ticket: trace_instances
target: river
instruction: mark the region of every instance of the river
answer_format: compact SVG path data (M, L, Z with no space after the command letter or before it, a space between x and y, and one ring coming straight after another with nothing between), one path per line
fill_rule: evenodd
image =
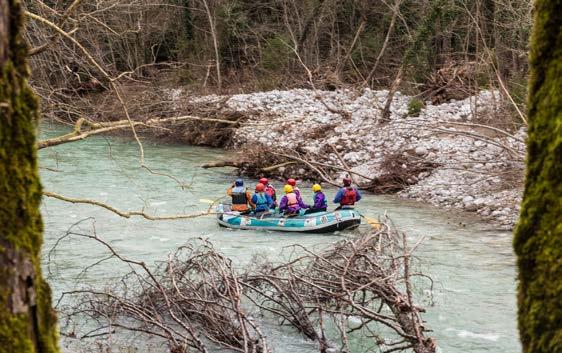
M453 212L391 196L364 195L359 207L363 213L372 217L386 212L400 229L406 232L412 244L422 236L427 237L416 252L420 268L434 279L433 304L421 297L428 311L423 316L437 341L441 353L521 352L516 329L515 260L511 245L511 233L497 230L469 214ZM83 141L40 150L41 175L45 190L62 194L69 197L93 199L107 203L122 210L142 210L155 215L189 213L207 209L206 199L220 198L235 176L230 168L202 170L199 166L203 163L221 158L226 152L222 150L144 141L146 163L155 171L171 175L192 186L183 190L170 178L149 173L140 167L138 145L129 138L96 136ZM125 219L99 207L88 205L76 205L45 197L42 209L45 226L44 260L45 272L53 289L55 299L62 292L86 285L101 288L124 271L114 262L103 263L82 274L81 270L108 254L95 242L72 238L63 240L48 260L47 253L74 223L81 222L77 229L91 234L94 226L97 235L110 243L122 254L150 263L165 259L168 254L191 238L206 237L240 267L256 253L278 257L285 247L297 243L307 246L321 246L340 240L343 235L288 235L247 231L231 231L219 228L212 217L167 221L150 221L138 218ZM277 353L313 352L315 348L298 336L285 331L279 332ZM43 124L42 137L54 136L66 131L62 126ZM331 197L336 190L327 188L326 194ZM305 198L311 198L311 191L305 190Z

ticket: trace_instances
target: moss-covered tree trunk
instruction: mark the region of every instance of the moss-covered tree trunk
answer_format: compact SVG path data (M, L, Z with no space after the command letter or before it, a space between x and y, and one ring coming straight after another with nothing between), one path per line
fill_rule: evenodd
M23 22L19 0L0 0L0 212L0 352L21 353L26 352L58 352L58 344L55 315L51 308L50 289L41 276L40 261L40 253L42 242L42 223L39 209L41 198L41 186L39 180L36 155L35 135L38 116L36 99L28 85L27 80L29 74L26 62L27 50L22 34Z
M524 353L562 353L562 9L562 0L536 0L535 6L534 28L531 43L528 115L529 125L527 174L521 216L515 235L514 246L518 259L519 274L518 303L518 321L521 341Z

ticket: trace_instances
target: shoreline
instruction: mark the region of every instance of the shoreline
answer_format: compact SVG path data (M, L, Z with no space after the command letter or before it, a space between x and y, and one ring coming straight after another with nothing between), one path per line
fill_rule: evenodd
M185 98L175 89L172 101L189 100L190 104L210 104L221 102L230 110L247 116L246 120L233 131L231 143L225 146L246 152L237 166L242 174L255 175L261 174L282 179L289 175L308 181L338 182L347 172L351 173L355 184L364 189L427 203L447 209L457 209L476 214L504 229L512 229L518 217L523 185L526 130L522 127L508 130L493 123L501 113L502 102L497 91L483 91L464 100L435 105L428 103L414 116L408 112L411 97L396 93L390 106L389 121L381 121L381 116L388 92L366 89L361 92L348 90L332 91L317 91L295 89L286 91L279 90L224 96L211 95Z

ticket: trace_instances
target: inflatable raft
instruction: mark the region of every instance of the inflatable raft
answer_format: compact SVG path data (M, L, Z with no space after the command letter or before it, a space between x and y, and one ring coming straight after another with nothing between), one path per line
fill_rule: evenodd
M298 216L286 217L279 214L270 214L260 217L256 217L251 214L246 214L242 215L237 212L225 212L218 215L218 224L223 227L248 230L264 230L288 232L323 233L355 228L359 226L361 222L361 217L359 213L352 209L329 212L320 212Z

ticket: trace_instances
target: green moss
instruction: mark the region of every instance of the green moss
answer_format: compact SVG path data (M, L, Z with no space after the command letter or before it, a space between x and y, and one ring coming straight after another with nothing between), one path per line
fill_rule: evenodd
M33 342L27 337L22 337L20 332L26 332L28 328L27 325L27 317L24 315L17 315L6 318L0 322L0 342L3 347L10 347L10 350L5 352L33 352L34 350Z
M23 22L19 0L10 0L8 4L9 12L9 56L0 69L0 222L2 226L0 230L0 294L0 350L12 353L34 352L47 353L58 352L58 337L55 316L52 311L50 289L41 277L40 257L43 227L39 208L41 200L41 186L39 180L36 151L36 133L38 118L38 101L28 85L29 70L26 62L27 48L22 34ZM17 306L12 298L16 298L23 303Z
M562 1L537 0L535 4L535 23L531 41L528 116L529 123L527 173L520 220L515 233L514 244L519 269L518 302L518 324L524 353L562 353L562 176L562 33L560 29L562 25Z

